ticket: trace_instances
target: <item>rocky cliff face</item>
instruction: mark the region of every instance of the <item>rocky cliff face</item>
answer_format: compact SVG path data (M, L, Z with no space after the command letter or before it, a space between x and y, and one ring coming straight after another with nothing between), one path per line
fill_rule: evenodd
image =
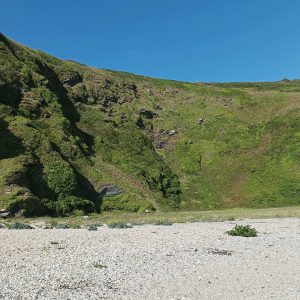
M273 83L215 84L196 84L155 79L124 73L94 69L72 61L63 61L39 51L33 50L13 42L0 34L0 209L27 215L51 214L56 215L77 214L110 210L144 211L150 209L204 209L245 205L258 207L300 204L299 142L300 122L299 118L300 100L300 82L294 81ZM112 186L123 193L103 193L103 186Z

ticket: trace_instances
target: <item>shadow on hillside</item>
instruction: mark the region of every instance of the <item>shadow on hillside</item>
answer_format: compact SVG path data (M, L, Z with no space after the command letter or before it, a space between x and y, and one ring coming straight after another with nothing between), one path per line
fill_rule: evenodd
M26 184L25 184L34 195L41 199L45 199L54 200L56 199L56 196L54 192L49 187L47 183L44 179L44 172L43 165L39 162L35 162L37 163L28 166L26 176Z
M77 194L83 198L88 199L94 202L96 206L97 210L97 212L100 212L100 209L102 201L102 196L97 192L92 184L89 180L89 179L85 177L81 174L75 170L74 169L77 178L78 186Z
M92 147L94 143L94 137L93 137L76 126L76 122L80 122L80 115L76 108L74 104L69 98L67 89L64 87L55 71L47 65L40 63L42 62L37 62L42 73L48 80L48 87L51 92L55 94L61 103L64 117L68 119L71 123L71 133L75 136L79 136L82 141L88 146L88 149L82 149L82 145L78 145L83 153L87 155L93 154L93 149Z
M35 62L37 63L42 74L44 76L48 79L48 87L51 92L55 94L61 103L64 116L65 117L72 123L78 122L80 119L80 115L77 110L72 101L69 99L67 90L60 81L58 76L53 69L51 69L48 65L44 64L39 61Z
M0 85L0 103L11 106L15 108L18 106L21 100L21 91L20 84L15 82L11 83L5 83ZM1 75L0 77L0 83L1 81ZM5 82L6 80L7 79L2 80Z
M3 120L4 119L0 119L0 159L3 159L15 157L23 153L24 153L25 149L20 139L13 134L9 129L8 127L8 123Z
M92 184L89 179L84 176L71 164L70 165L76 175L77 181L77 186L76 195L83 198L88 199L94 202L95 203L97 208L100 208L100 206L102 202L102 198L96 190ZM62 158L66 161L69 162L68 157L64 156L60 149L58 145L51 143L52 146L55 151L59 153Z
M95 138L91 135L85 131L84 131L80 128L77 127L76 124L73 124L73 125L70 129L71 134L74 136L78 136L83 143L88 147L84 149L82 144L78 144L78 146L83 153L88 157L91 155L93 155L95 152L93 148L95 142Z

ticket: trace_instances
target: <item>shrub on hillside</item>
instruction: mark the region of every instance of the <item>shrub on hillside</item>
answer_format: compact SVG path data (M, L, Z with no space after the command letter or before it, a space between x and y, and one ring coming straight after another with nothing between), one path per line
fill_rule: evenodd
M53 155L47 162L44 170L47 178L47 182L50 189L54 191L56 194L62 196L60 197L71 195L75 190L77 182L75 174L69 163L63 160L59 157L57 155Z
M59 215L66 216L72 214L70 213L81 211L85 213L90 213L94 211L95 209L94 204L92 201L84 199L74 196L69 196L57 201L55 207L56 205L56 211Z
M26 217L35 216L39 216L44 214L44 208L41 202L37 197L33 196L30 192L25 189L23 190L18 190L10 195L9 196L10 199L6 200L9 201L8 209L12 215L15 215L21 213L21 215Z

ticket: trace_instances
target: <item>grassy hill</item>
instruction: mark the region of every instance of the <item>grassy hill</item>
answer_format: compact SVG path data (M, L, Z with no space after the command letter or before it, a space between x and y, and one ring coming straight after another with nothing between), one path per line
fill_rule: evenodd
M191 83L156 79L120 72L91 68L72 61L63 61L42 52L30 49L13 42L0 33L0 209L9 209L13 215L18 212L26 215L66 215L72 213L78 214L108 210L143 211L147 210L198 209L209 209L231 207L274 207L300 204L300 80L258 83Z

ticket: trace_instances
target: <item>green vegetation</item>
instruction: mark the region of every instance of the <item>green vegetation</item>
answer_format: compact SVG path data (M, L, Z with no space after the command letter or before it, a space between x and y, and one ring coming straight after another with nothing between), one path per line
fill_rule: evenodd
M79 218L86 214L104 212L134 214L142 217L144 212L162 212L204 210L212 210L237 207L260 208L294 206L300 205L300 80L284 80L277 82L249 83L192 83L155 79L122 72L95 69L70 61L63 61L42 52L33 50L13 42L0 33L0 209L8 209L12 215L33 216L43 216ZM113 186L112 190L107 190L106 186ZM163 213L161 220L166 219ZM147 218L153 218L151 213Z
M125 223L117 222L112 222L114 223L110 223L108 224L108 228L111 228L124 229L132 228L132 226Z
M255 228L252 228L248 225L236 225L233 229L227 232L229 235L234 236L251 237L255 237L257 236L257 232Z
M8 229L15 229L19 230L28 229L34 229L33 227L27 224L16 222L17 223L10 224L8 227Z
M107 266L102 264L99 262L94 262L93 265L93 267L100 269L107 268Z
M104 225L100 223L95 223L93 224L89 224L87 225L87 229L90 231L97 231L99 227L101 227Z
M79 229L81 228L80 224L74 223L60 223L58 224L57 224L53 227L51 228L60 229Z
M173 223L167 220L160 220L156 222L155 225L156 225L171 226L172 224Z

